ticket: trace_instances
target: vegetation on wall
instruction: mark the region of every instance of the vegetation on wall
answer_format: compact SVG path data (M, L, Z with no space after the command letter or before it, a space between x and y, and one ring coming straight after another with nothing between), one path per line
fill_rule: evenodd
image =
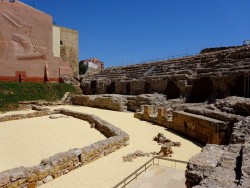
M81 64L83 63L79 64L79 74L82 75L86 73L88 69L88 65L86 64Z
M76 88L72 85L67 84L63 83L30 83L10 82L12 83L6 82L0 82L0 111L5 111L17 109L19 106L19 102L22 101L44 100L49 101L55 101L62 98L66 92L76 92Z

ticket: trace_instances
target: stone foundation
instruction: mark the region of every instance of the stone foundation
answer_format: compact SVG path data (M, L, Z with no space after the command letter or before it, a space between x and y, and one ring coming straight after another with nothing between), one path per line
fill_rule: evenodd
M10 121L15 120L25 119L29 118L40 117L48 115L54 114L57 112L45 111L38 111L34 112L25 114L7 115L2 117L0 117L0 122Z
M107 139L99 141L86 147L74 149L61 153L55 155L46 159L43 159L39 165L31 167L21 167L5 171L0 173L0 188L15 187L25 187L30 188L42 185L58 177L68 173L73 170L109 154L124 146L128 144L129 137L127 133L105 121L93 115L71 111L63 109L59 109L56 113L59 113L77 118L82 120L87 121L91 124L95 124L95 128L107 137ZM25 118L36 117L35 115L42 116L42 114L44 115L48 115L49 111L44 112L37 112L31 114L25 115L17 115L5 117L1 117L2 121L6 120L7 121L17 119Z
M204 144L210 143L211 144L226 144L230 134L228 131L229 130L229 126L227 122L222 121L204 116L200 115L193 114L185 112L177 111L179 112L173 112L172 127L171 126L172 129L185 135Z
M233 132L231 142L229 145L220 145L222 146L214 145L208 145L203 149L201 153L191 158L187 166L186 173L186 185L188 188L193 187L199 188L206 187L240 187L245 188L249 187L250 183L250 138L249 140L250 132L250 117L247 117L242 121L235 124L233 128Z
M105 109L117 111L125 111L127 110L126 103L126 99L124 96L116 95L107 95L95 96L97 95L92 96L80 95L76 95L78 96L73 96L71 100L74 105L86 106L91 107Z
M155 123L156 124L170 129L182 134L195 140L203 144L208 144L206 143L215 144L227 144L230 137L231 132L231 125L227 122L216 119L211 118L204 116L181 111L177 111L173 112L169 111L164 108L159 108L155 109L154 106L144 105L142 112L137 112L134 116L139 119Z

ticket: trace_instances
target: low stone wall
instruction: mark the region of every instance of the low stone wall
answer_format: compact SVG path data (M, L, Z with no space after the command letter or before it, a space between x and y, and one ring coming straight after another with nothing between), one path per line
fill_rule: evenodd
M95 127L99 131L107 137L107 139L99 141L86 147L69 150L69 151L57 154L47 159L43 159L39 165L27 168L25 167L21 167L5 171L0 173L0 188L15 187L30 188L42 185L77 168L100 158L107 155L128 144L129 137L127 133L105 121L93 115L71 111L63 109L61 109L56 112L83 120L87 121Z
M186 136L190 137L195 140L203 144L208 144L206 143L215 144L226 144L230 138L231 131L230 124L226 122L211 118L200 115L179 111L174 112L168 111L164 108L159 108L155 109L154 106L144 105L142 110L144 111L135 113L134 117L143 120L151 122L156 124L173 130Z
M238 187L242 188L249 187L250 183L250 138L250 117L246 117L243 121L234 124L232 137L230 145L210 145L210 144L203 148L202 152L191 158L187 166L186 173L186 186L189 188L193 187L197 188L208 187Z
M228 123L215 119L203 116L180 111L176 112L173 112L173 116L172 123L173 124L172 129L177 131L198 141L204 144L210 143L211 144L226 144L229 139L230 135L229 131L229 127Z
M0 122L10 121L14 120L25 119L29 118L40 117L48 115L54 114L57 112L48 111L50 110L46 110L44 111L38 111L30 113L24 114L22 114L8 115L1 117L0 118Z
M98 108L111 110L118 111L127 111L126 102L126 98L120 95L99 95L101 96L95 95L75 95L77 96L73 96L71 100L72 102L72 104L77 105L85 106Z

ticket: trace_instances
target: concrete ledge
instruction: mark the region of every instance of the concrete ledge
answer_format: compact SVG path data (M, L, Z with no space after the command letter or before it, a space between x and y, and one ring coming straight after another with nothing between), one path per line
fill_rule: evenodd
M128 144L129 136L127 133L107 122L93 115L82 113L72 111L63 109L60 109L53 113L59 113L77 118L82 120L87 121L95 127L99 131L107 137L107 139L99 141L86 147L73 149L65 152L56 154L53 156L42 160L40 164L36 166L30 167L21 167L5 171L0 173L0 188L13 187L25 187L30 188L39 186L44 184L58 177L68 173L73 170L91 162L107 155ZM21 119L33 117L38 117L50 114L50 111L46 111L44 112L37 112L29 114L23 115L16 115L5 117L1 117L2 121L8 121L17 119Z

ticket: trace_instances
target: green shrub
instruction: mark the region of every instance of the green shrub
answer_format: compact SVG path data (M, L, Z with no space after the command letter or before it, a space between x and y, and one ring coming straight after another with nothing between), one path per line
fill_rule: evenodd
M6 111L16 109L19 107L19 102L22 101L44 100L49 101L55 101L62 98L66 92L76 92L76 88L73 86L68 84L62 83L27 83L21 82L23 83L15 82L0 82L0 111Z

